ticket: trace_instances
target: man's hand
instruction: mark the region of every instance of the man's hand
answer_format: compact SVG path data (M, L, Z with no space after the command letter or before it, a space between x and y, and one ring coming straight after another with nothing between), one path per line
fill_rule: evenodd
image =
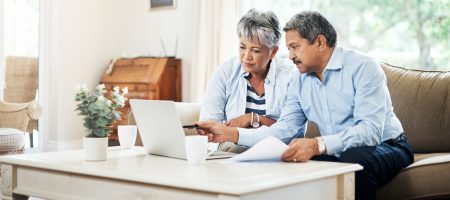
M237 143L238 141L238 133L237 128L233 127L229 127L217 122L213 121L202 121L194 123L200 127L197 130L198 134L203 135L207 135L208 137L208 141L211 142L219 143L226 142L230 142Z
M291 141L289 145L289 148L284 152L282 156L282 160L290 162L304 162L310 160L313 156L318 155L320 154L318 148L317 139L313 138L299 138Z
M224 124L231 127L249 128L251 125L251 117L252 113L247 113L233 119Z

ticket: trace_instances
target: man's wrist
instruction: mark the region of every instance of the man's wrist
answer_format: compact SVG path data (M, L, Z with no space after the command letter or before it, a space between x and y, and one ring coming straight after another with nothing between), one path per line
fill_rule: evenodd
M323 138L321 137L317 137L315 138L317 141L316 145L317 144L318 155L326 154L326 146Z
M234 143L237 144L239 139L239 133L237 128L233 127L229 127L230 131L229 132L229 141Z

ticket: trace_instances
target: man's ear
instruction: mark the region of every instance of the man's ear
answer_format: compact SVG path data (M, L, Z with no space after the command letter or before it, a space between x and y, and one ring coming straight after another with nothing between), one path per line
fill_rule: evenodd
M319 51L321 51L325 49L326 49L327 45L327 40L324 35L318 35L317 39L316 40L318 47Z
M277 46L275 47L271 50L270 57L270 59L273 59L274 58L276 54L279 49L279 47Z

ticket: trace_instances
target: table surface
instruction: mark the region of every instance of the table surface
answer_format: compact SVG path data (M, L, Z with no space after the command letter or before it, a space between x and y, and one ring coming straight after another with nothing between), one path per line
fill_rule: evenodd
M226 159L210 160L203 165L190 165L184 160L146 154L145 150L141 147L134 147L130 149L122 149L118 147L109 147L107 161L84 161L83 149L76 150L53 152L35 153L5 156L0 156L0 163L66 172L135 182L165 186L235 195L241 195L260 191L272 188L285 186L312 180L354 172L362 169L361 165L330 162L309 161L304 163L290 163L278 161L230 162Z

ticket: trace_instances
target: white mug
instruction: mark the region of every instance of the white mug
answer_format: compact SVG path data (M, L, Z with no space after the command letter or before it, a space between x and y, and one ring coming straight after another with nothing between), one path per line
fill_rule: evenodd
M136 140L137 132L137 126L135 125L119 125L118 128L118 134L120 146L125 149L128 149L134 146Z
M186 157L189 164L192 165L199 165L204 163L208 155L207 150L208 152L208 138L207 136L197 135L191 135L189 136L185 136Z

